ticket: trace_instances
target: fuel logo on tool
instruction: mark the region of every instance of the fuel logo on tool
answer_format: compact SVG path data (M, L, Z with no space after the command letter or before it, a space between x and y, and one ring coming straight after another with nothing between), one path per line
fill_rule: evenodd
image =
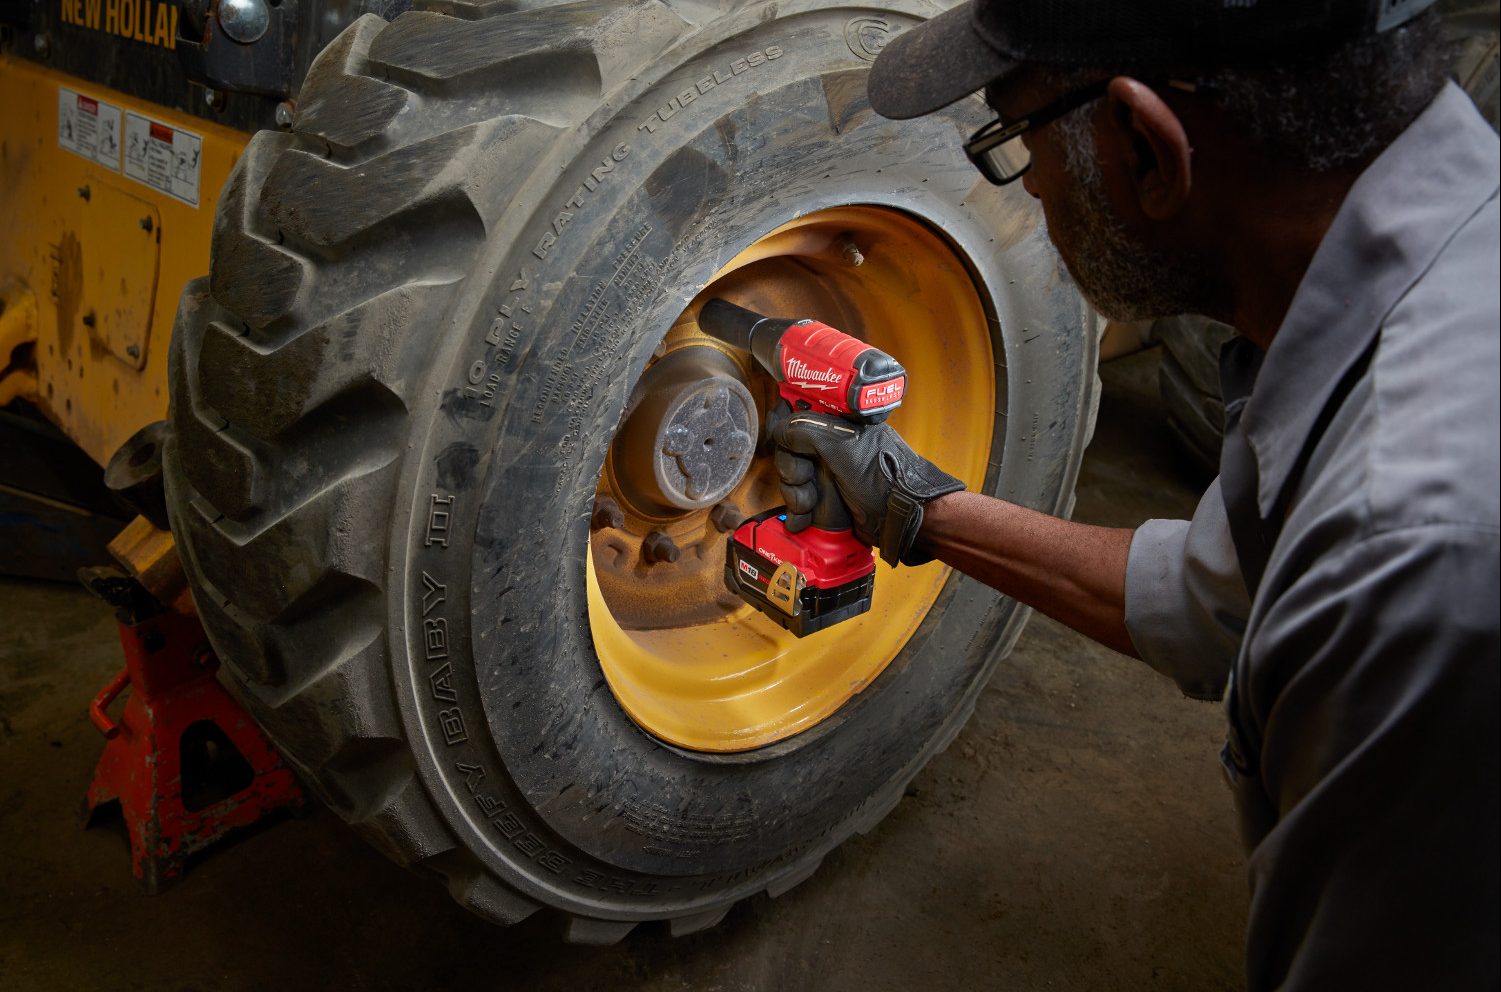
M902 400L905 388L905 376L891 380L870 384L861 389L858 400L858 408L863 411L896 404Z

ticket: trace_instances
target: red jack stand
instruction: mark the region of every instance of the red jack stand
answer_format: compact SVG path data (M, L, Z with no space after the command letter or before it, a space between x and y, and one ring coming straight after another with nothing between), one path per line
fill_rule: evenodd
M126 666L95 698L88 713L107 740L86 797L89 820L101 805L117 800L129 834L134 875L152 895L181 877L187 858L237 828L249 826L275 810L300 808L305 800L296 779L245 712L214 677L218 662L196 617L175 611L153 612L136 608L153 600L132 580L112 570L94 570L89 586L117 607ZM131 690L118 723L110 718L105 709L128 685Z

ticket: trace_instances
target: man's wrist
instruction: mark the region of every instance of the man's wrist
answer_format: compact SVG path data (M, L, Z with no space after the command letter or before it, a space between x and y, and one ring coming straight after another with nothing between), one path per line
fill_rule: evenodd
M963 490L944 494L925 503L922 508L920 526L911 543L909 558L920 558L925 562L939 556L943 536L951 531L953 522L965 497L971 495Z

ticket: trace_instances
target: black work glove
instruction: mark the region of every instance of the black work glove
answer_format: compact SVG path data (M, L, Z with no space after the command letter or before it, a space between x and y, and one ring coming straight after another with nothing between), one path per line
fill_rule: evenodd
M912 549L922 524L924 505L935 498L965 489L963 484L911 450L893 428L885 424L860 427L837 417L808 412L795 412L783 401L768 416L767 431L777 448L775 459L788 509L786 527L794 533L811 525L813 512L820 500L818 464L826 469L850 515L857 538L880 549L883 559L892 564L919 565L932 558Z

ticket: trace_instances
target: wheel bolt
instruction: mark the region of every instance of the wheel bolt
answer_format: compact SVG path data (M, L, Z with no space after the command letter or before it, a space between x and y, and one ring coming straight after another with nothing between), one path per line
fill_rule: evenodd
M624 525L624 516L616 501L610 497L601 495L595 497L590 523L591 531L610 528L618 528Z
M654 564L662 562L673 563L677 562L681 553L679 548L665 532L658 530L647 535L642 544L642 556L647 564Z
M710 520L713 526L720 532L728 532L734 530L744 519L744 515L737 505L727 500L714 506L710 512Z
M865 259L863 254L851 239L846 238L840 241L839 247L842 255L851 266L856 267L860 266L864 263Z

